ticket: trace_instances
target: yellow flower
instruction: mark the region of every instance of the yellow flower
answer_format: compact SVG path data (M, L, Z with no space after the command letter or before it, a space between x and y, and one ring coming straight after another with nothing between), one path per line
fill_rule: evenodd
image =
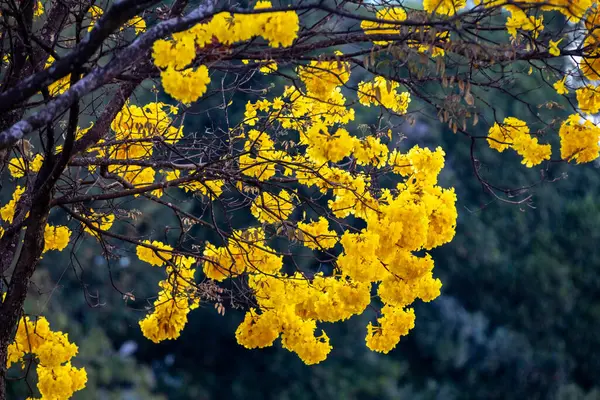
M68 245L71 233L70 229L65 226L56 226L46 225L44 233L44 238L45 246L43 252L46 252L52 250L56 250L61 251Z
M586 86L576 90L576 95L578 103L579 109L583 112L589 114L594 114L600 111L600 88L591 86Z
M274 195L268 192L262 193L254 200L251 209L252 214L260 221L264 223L276 223L286 220L294 209L294 205L292 201L292 197L288 191L283 190Z
M171 67L161 72L161 77L165 91L174 98L186 104L194 102L204 94L210 81L208 69L203 65L195 69L188 69L180 72Z
M38 17L44 14L44 10L43 3L39 0L38 0L35 6L34 11L34 16L37 17Z
M12 223L16 209L16 206L22 194L23 194L25 190L22 186L17 186L13 194L11 201L1 208L0 209L0 218L9 223L10 224Z
M172 255L170 251L174 249L170 246L158 241L152 241L146 240L141 243L143 243L158 248L163 249L168 251L160 251L158 252L151 248L144 246L140 245L136 246L136 253L139 259L148 263L154 266L163 266L165 262L171 259Z
M72 366L71 359L78 353L78 346L68 341L68 335L59 331L51 331L48 321L42 316L37 321L33 321L28 317L23 317L19 322L13 343L9 344L7 368L10 368L12 364L23 362L27 352L38 359L35 361L38 380L37 387L44 399L69 399L75 392L84 388L87 381L87 375L84 368L79 369Z
M488 135L488 143L491 148L501 152L510 147L523 157L522 163L529 167L540 164L542 161L550 159L551 153L551 148L549 144L539 144L537 138L531 137L529 128L524 121L511 117L506 117L502 124L495 123L490 129Z
M568 94L569 92L565 85L567 76L564 76L563 79L560 80L554 83L553 86L557 93L562 95L563 94Z
M564 39L559 39L561 40L555 41L550 40L549 43L549 53L554 56L559 56L560 54L560 49L558 48L558 44Z
M459 10L463 8L466 4L466 0L423 0L423 8L429 13L434 13L442 15L446 15L450 16L455 14Z
M91 215L89 219L89 224L94 227L100 230L106 231L111 228L115 218L115 214L101 214L95 213L93 209L90 209ZM93 230L86 224L83 225L84 232L90 233L89 234L97 237L97 233Z
M88 28L88 32L92 30L96 22L103 14L103 9L98 6L94 5L92 5L89 10L90 14L90 19Z
M590 121L585 119L582 124L580 114L574 114L564 121L560 128L559 133L561 148L561 158L567 161L575 161L577 164L590 162L598 158L600 151L600 128Z
M37 153L33 160L27 162L28 169L26 168L26 164L23 158L19 158L21 157L11 159L8 165L9 170L11 175L15 178L19 178L24 176L26 172L31 172L35 173L39 172L43 162L43 156Z

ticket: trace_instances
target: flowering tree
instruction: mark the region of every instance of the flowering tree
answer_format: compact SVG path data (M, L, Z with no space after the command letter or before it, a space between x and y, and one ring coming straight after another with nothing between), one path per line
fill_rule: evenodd
M160 2L155 0L77 1L10 0L2 3L2 60L0 95L0 157L3 191L11 194L0 210L0 400L6 397L5 379L20 366L36 367L39 396L49 399L68 398L86 385L86 371L70 364L78 349L63 332L53 331L44 316L27 315L23 307L32 274L48 251L72 251L75 243L86 240L99 242L108 258L117 247L129 247L140 260L165 271L147 314L139 323L143 335L155 342L177 338L186 324L188 313L203 303L214 303L220 313L227 304L245 308L247 314L235 333L238 342L249 349L270 346L280 337L282 346L310 365L323 361L332 348L326 333L318 328L321 322L342 321L371 308L374 318L366 328L366 346L387 354L416 323L411 304L417 299L430 302L440 294L441 282L433 276L433 260L426 252L453 239L457 215L455 192L437 185L445 154L443 149L403 148L401 133L418 118L437 118L470 147L475 177L490 194L503 201L522 203L529 199L523 188L505 188L486 180L480 170L477 152L481 145L516 152L526 167L540 169L543 181L552 165L561 162L587 163L599 157L600 130L590 117L600 110L597 6L589 0L548 2L486 1L467 7L465 0L426 0L421 4L352 1L252 2L244 6L215 0ZM141 233L137 207L145 202L156 203L175 223L164 236ZM540 99L515 91L515 81L533 74L556 89L556 99ZM530 111L536 127L495 108L489 98L496 93L510 96ZM199 133L185 128L198 112L208 113L213 124ZM369 107L377 122L367 126L355 124L356 111ZM569 118L554 117L561 98L571 107ZM243 118L234 119L230 111L241 103L245 109ZM197 238L208 230L215 239L205 243ZM139 101L145 95L155 93L155 101ZM161 90L169 100L158 100Z

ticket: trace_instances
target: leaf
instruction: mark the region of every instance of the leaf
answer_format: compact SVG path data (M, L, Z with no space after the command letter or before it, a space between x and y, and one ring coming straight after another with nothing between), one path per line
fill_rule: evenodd
M474 97L468 90L465 94L464 98L466 103L471 106L473 106L475 101L474 98Z
M375 96L377 101L380 102L381 102L382 95L381 94L381 89L378 87L376 87L375 90Z

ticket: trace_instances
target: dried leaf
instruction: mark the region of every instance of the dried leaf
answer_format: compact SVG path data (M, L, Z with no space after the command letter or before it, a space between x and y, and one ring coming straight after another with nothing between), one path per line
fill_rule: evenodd
M471 106L473 106L475 101L474 98L474 97L468 90L465 94L464 98L466 103Z

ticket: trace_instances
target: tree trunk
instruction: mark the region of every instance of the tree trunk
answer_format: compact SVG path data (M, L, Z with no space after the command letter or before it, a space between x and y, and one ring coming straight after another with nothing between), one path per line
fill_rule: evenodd
M9 284L5 299L0 305L0 400L6 400L6 378L7 370L6 366L7 354L7 349L12 340L13 332L15 331L23 311L23 307L31 277L37 266L44 247L44 232L50 208L50 190L45 190L31 207L30 215L27 219L25 235L23 239L23 247L21 252L17 254L18 260L11 278ZM41 179L36 182L36 186L40 186Z
M0 400L6 400L6 372L7 352L7 348L9 343L0 342Z

